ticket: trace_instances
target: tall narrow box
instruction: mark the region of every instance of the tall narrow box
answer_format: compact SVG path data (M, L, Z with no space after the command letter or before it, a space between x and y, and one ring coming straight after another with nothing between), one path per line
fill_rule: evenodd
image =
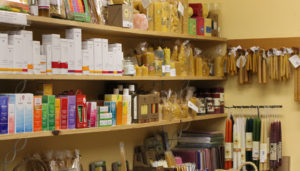
M189 34L192 35L196 35L197 33L197 23L196 19L192 18L189 18Z
M0 53L1 51L0 56L0 73L9 73L12 68L11 69L12 64L10 64L11 61L9 60L10 58L8 50L8 34L4 34L0 33Z
M71 95L69 96L68 97L68 129L74 129L76 126L76 96L72 95Z
M78 94L76 96L76 128L87 128L87 112L86 99L86 95Z
M98 38L92 38L94 39L90 39L88 40L93 41L93 50L94 54L93 52L94 58L93 57L94 64L94 72L93 70L94 75L101 75L103 67L102 60L103 60L102 55L102 40Z
M51 61L52 73L55 74L60 74L60 66L61 54L61 50L60 35L58 34L45 34L47 35L42 35L42 41L43 45L51 45Z
M26 117L24 116L25 110L25 94L15 94L16 99L15 116L15 132L18 133L22 133L24 132L25 124L24 118Z
M41 131L42 131L42 96L34 96L34 118L33 116L34 122L34 126L33 124L34 128L34 132Z
M112 60L108 58L108 41L107 39L103 39L101 40L102 44L101 42L102 56L102 63L103 73L104 75L108 75L109 73L109 66L107 64L109 60Z
M53 73L52 66L52 49L51 45L47 44L44 45L43 43L41 50L42 48L42 55L40 56L44 55L45 59L44 58L44 62L46 62L46 74L51 75Z
M70 68L70 70L74 71L75 74L82 74L82 34L81 29L77 28L73 28L71 29L67 29L66 32L66 37L67 39L71 39L73 40L74 50L74 56L72 56L75 60L75 64L74 68Z
M60 70L60 74L67 74L68 72L68 59L69 53L68 44L68 40L66 39L62 39L61 37L60 42L61 49L61 53L60 68L59 66Z
M211 36L212 34L212 20L209 18L205 18L204 21L205 30L204 28L205 31L204 34L206 36Z
M49 95L48 98L48 105L49 109L48 116L48 120L49 130L55 130L55 117L56 119L55 112L55 96L53 95Z
M68 127L68 97L60 97L61 107L61 112L60 127L62 129L67 129Z
M23 58L23 53L24 49L23 44L23 36L19 35L9 35L8 38L8 44L13 46L13 72L17 74L26 74L27 70L27 62L25 58Z
M16 101L15 94L9 94L7 95L9 99L8 100L8 133L10 134L14 134L15 132L15 113Z
M61 99L59 98L55 98L55 130L59 130L60 129L60 125L61 111Z
M34 107L33 100L33 94L25 94L25 111L24 115L25 119L24 117L25 123L25 132L33 132L33 105Z
M4 95L1 95L0 98L0 134L7 134L8 132L8 96Z
M67 56L68 70L68 74L75 74L76 67L76 63L75 63L76 61L74 55L75 57L74 42L72 39L67 39L68 51L67 49L68 56L67 54L68 58Z
M104 105L109 107L108 108L109 113L112 113L112 125L116 125L116 102L112 101L106 101L105 100Z
M32 54L33 61L32 64L33 64L32 69L33 70L32 73L35 74L40 74L41 66L40 67L42 60L41 62L41 58L40 49L41 49L40 42L38 41L33 41L32 44L33 53Z
M86 56L83 55L83 74L90 75L92 75L94 71L94 48L93 50L94 46L93 41L87 40L88 41L83 41L82 44L82 49L83 49L82 51L86 50L87 52ZM85 54L84 51L83 54Z
M23 53L23 57L25 60L27 67L27 72L28 74L32 74L33 72L33 48L32 44L33 40L33 33L34 32L25 30L21 30L16 32L17 34L23 36L23 45L24 51L21 53Z
M97 112L97 102L87 102L87 119L88 127L96 127L97 123L96 125L97 121L96 119L97 117L96 118Z
M49 118L48 120L49 111L48 96L42 96L42 130L45 131L49 130Z
M128 103L126 102L121 102L123 103L122 112L122 125L127 125L127 121L128 109Z
M200 17L194 17L194 18L196 21L196 29L197 35L202 35L203 36L205 32L204 27L204 18Z
M122 101L118 101L117 103L116 101L116 125L121 125L124 123L122 122L123 116L123 102Z

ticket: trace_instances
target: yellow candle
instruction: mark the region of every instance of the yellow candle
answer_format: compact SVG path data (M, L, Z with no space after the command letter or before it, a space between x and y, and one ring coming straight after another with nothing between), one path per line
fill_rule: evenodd
M148 76L148 67L147 67L143 65L141 68L142 68L142 76Z
M196 76L202 77L203 76L202 71L203 73L202 69L203 71L202 66L202 58L201 57L197 57L196 59L195 57L196 63Z
M137 65L135 65L136 75L137 76L142 76L142 68Z
M153 2L154 10L154 30L157 31L161 31L162 29L162 2Z

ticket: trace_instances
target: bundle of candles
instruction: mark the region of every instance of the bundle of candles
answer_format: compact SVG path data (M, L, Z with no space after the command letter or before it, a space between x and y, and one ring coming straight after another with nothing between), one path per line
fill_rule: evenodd
M299 55L299 50L296 48L284 48L278 49L274 48L267 50L255 46L248 49L244 49L243 50L241 46L237 46L230 49L225 57L226 68L226 72L231 75L238 75L240 84L252 83L252 75L257 73L258 79L258 83L262 84L266 84L268 82L268 78L271 80L285 81L290 79L291 75L291 71L292 69L289 60L290 57L296 54Z
M226 120L225 147L225 169L229 169L233 168L235 170L239 168L242 163L246 162L253 162L259 169L264 171L266 170L275 169L281 166L282 158L282 141L281 122L274 119L276 117L265 115L258 117L248 117L240 115L238 116L231 116L231 118ZM251 170L252 168L248 166L243 169Z

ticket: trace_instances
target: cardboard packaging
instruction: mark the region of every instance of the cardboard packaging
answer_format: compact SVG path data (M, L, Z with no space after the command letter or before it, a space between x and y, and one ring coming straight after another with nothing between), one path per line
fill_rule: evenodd
M112 119L108 119L106 120L101 120L99 121L100 127L107 127L112 126Z
M109 106L99 106L98 111L98 125L99 127L112 126L112 113L108 113L109 111Z
M23 46L23 36L19 35L9 35L8 38L8 44L11 45L12 45L13 53L13 73L20 74L26 74L27 70L27 62L25 58L23 56L24 47Z
M205 33L204 26L204 18L200 17L194 17L194 18L196 21L196 29L197 35L201 35L204 36L204 31Z
M156 121L158 120L158 112L159 96L158 96L154 94L150 94L146 95L138 95L138 122L141 123Z
M25 127L25 132L33 132L33 94L25 94L25 111L24 115Z
M23 53L23 57L26 62L27 66L27 72L28 74L32 74L33 72L33 49L32 45L33 37L33 32L31 31L23 30L19 30L21 31L17 31L16 34L19 35L23 36L23 45L24 51L21 53Z
M41 60L41 53L40 55L41 49L40 42L38 41L32 41L32 50L33 48L32 56L33 60L32 64L33 62L32 71L33 69L32 73L35 74L40 74L41 72L41 66L40 66L42 61Z
M204 21L205 31L204 35L207 36L212 36L212 20L208 18L205 18Z
M43 104L42 105L42 124L43 130L55 130L55 96L51 95L47 96L43 96L42 99ZM44 111L47 110L48 108L48 111ZM46 109L43 108L45 107Z
M16 99L14 94L9 94L7 95L9 99L8 100L8 133L10 134L14 134L15 132L15 111L16 103Z
M218 14L212 13L210 13L209 15L209 19L210 17L212 21L212 30L211 33L212 31L212 36L217 37L219 36L218 25Z
M68 129L75 129L76 125L76 96L72 95L70 96L68 96Z
M117 101L119 102L116 102L116 125L122 125L123 124L123 120L122 122L123 118L123 104L125 104L121 101Z
M7 134L8 132L8 96L4 95L1 95L0 98L0 134Z
M108 15L107 24L113 26L124 27L129 28L133 28L133 7L126 4L118 4L114 5L109 5L107 9L108 11Z
M8 57L7 55L8 59L8 65L5 67L7 68L6 71L4 71L2 72L15 73L14 70L14 46L12 45L8 45ZM4 53L5 55L5 52Z
M196 35L197 33L197 22L195 18L189 18L189 34L192 35Z
M53 95L53 85L51 84L43 84L43 94L44 96Z
M97 102L87 102L87 121L88 127L96 127L97 119L96 121L97 117L97 110L98 112L97 107Z
M98 38L93 38L95 39L90 39L88 40L93 42L93 56L94 56L92 61L94 62L94 66L92 72L95 75L101 75L103 67L102 60L103 62L102 54L102 50L101 46L102 44L102 40Z
M61 102L60 98L55 98L55 130L59 130L60 129L60 125L61 111Z
M60 97L61 106L60 104L61 109L60 128L63 129L67 129L68 127L68 97Z
M128 111L128 103L127 102L123 102L122 112L122 116L121 121L122 121L122 125L127 125L127 121Z
M73 41L73 52L71 56L71 57L75 59L75 65L73 66L68 66L73 68L69 68L69 72L74 73L78 75L82 74L82 34L81 29L77 28L73 28L71 29L67 29L66 32L66 38L68 39L72 39Z
M15 94L16 101L15 112L15 133L22 133L24 132L25 124L24 118L26 117L24 116L25 110L25 94Z
M62 39L61 37L60 42L61 50L61 54L60 67L59 65L60 70L60 74L68 74L68 58L70 51L69 53L68 44L68 40L66 39Z
M107 65L107 61L108 61L112 60L107 57L109 57L108 52L108 39L102 39L101 41L102 57L103 73L102 71L103 75L108 75L109 73L110 66Z
M33 116L34 124L33 126L34 132L41 131L42 131L42 96L34 96L34 118Z
M46 74L50 74L48 75L52 74L52 49L51 45L47 44L44 45L43 43L42 48L42 54L41 57L43 57L42 55L44 55L45 59L43 60L46 60Z
M202 7L202 3L192 3L188 5L193 9L193 13L192 17L203 17Z
M55 74L60 74L60 70L61 52L61 46L60 35L58 34L44 34L46 35L42 35L42 41L43 45L51 45L51 63L52 73ZM48 61L48 58L47 59Z
M121 95L112 94L108 94L106 95L105 96L105 101L113 101L117 102L118 101L122 101L123 100L123 96Z
M12 68L11 68L12 66L12 62L10 65L10 60L9 60L10 58L8 50L8 34L2 34L1 32L0 37L0 52L1 50L0 57L0 73L9 73Z
M106 106L108 106L108 112L111 113L112 113L112 125L116 125L116 110L117 110L116 106L116 102L112 101L105 101L104 104Z
M94 71L94 46L93 41L91 41L87 40L89 41L83 41L82 44L83 53L82 51L83 57L83 74L88 75L92 75ZM84 52L85 51L87 52Z
M49 130L48 121L48 115L49 111L48 100L45 95L45 98L43 95L42 100L42 130L45 131Z
M74 41L71 39L67 39L67 47L68 45L67 52L67 58L68 70L68 74L75 74L75 68L76 66L75 61L76 61L74 57L75 55L74 45Z
M78 94L76 96L76 128L87 128L87 112L86 99L86 95Z

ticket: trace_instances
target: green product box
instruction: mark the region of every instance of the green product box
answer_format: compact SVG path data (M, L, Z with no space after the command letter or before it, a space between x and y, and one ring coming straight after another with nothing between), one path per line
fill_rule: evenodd
M196 23L196 19L192 18L189 18L189 26L188 24L189 28L188 30L190 35L196 35L197 33L197 28L196 30L197 24Z
M48 95L48 103L49 109L48 114L49 130L55 130L55 97L54 95L50 95L49 97Z
M48 104L43 101L42 106L42 129L43 131L46 130L44 131L48 130Z

